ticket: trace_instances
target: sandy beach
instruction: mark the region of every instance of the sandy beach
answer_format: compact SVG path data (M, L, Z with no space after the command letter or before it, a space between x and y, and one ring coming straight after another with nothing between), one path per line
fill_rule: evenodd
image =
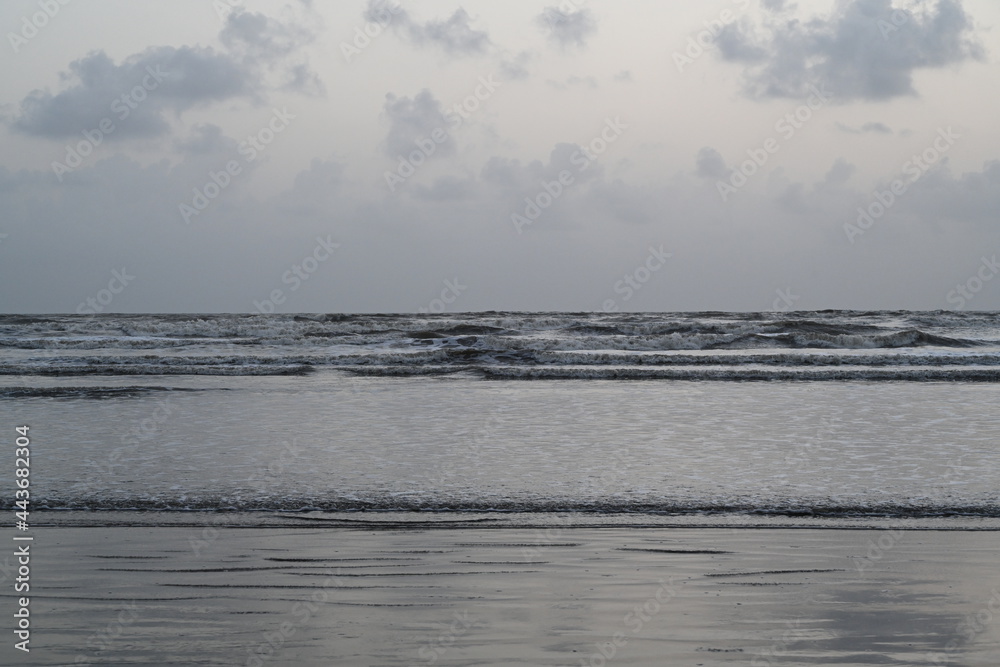
M995 665L1000 663L1000 577L995 569L1000 537L995 531L631 528L485 529L448 521L437 526L336 528L118 527L53 527L34 530L31 589L32 651L15 651L9 638L0 651L2 664L59 665L607 665ZM5 586L6 608L13 608L10 587Z

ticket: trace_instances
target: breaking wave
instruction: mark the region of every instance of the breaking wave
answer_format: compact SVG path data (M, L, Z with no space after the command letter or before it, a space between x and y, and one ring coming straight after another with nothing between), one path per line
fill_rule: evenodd
M0 375L86 376L91 375L302 375L324 369L371 375L396 376L470 372L487 378L536 379L574 378L626 379L995 381L1000 359L1000 319L995 313L817 311L805 313L491 313L424 315L214 315L0 316Z

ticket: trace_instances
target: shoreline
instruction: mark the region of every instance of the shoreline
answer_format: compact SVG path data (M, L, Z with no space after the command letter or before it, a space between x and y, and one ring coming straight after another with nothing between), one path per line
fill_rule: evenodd
M995 531L883 530L792 528L723 529L612 526L484 529L480 526L421 525L363 526L33 527L32 614L39 640L31 664L58 664L423 665L515 664L536 665L778 665L875 664L876 658L910 664L997 664L1000 654L1000 581L994 564L1000 537ZM14 665L10 642L0 648L0 661Z
M33 526L48 528L200 527L205 526L272 529L291 528L381 530L404 528L503 530L560 528L573 529L781 529L946 531L1000 531L1000 517L958 516L883 517L879 516L842 517L815 515L733 514L668 514L600 512L406 511L373 510L344 512L267 510L260 511L191 509L187 510L91 510L33 509Z

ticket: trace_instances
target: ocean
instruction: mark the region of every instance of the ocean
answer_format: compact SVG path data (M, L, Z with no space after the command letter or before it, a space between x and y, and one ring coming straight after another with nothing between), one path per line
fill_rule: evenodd
M0 435L9 445L2 499L12 540L0 555L0 601L9 618L0 663L43 665L492 665L744 665L999 664L1000 625L993 622L1000 596L995 574L999 523L1000 330L994 313L824 311L784 313L498 313L415 315L0 315Z
M0 315L0 420L13 443L15 426L31 427L31 506L35 523L172 524L190 512L240 513L251 526L283 521L288 513L336 513L355 517L455 513L523 523L569 513L589 521L777 525L822 521L867 525L901 518L933 525L973 527L1000 526L998 439L1000 424L1000 319L996 313L819 311L780 313L527 313L324 315ZM4 479L4 508L14 508L14 479Z

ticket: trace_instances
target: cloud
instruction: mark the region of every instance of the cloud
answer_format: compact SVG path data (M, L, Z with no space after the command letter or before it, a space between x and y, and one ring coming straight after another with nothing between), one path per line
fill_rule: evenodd
M737 208L723 205L713 185L685 172L642 185L597 176L600 160L581 172L572 159L579 146L562 143L543 159L524 163L495 156L477 177L445 176L423 187L415 183L405 199L368 194L343 182L351 167L329 159L302 163L291 187L270 197L260 193L250 176L241 176L190 225L182 224L177 207L218 160L188 155L176 163L163 160L145 165L119 155L98 161L72 172L81 186L56 183L49 170L0 170L0 208L6 213L2 230L19 249L0 261L0 280L24 287L0 293L0 310L7 312L71 312L81 300L106 284L108 270L125 266L139 278L114 306L126 312L250 312L276 288L286 288L285 312L409 312L427 303L426 291L448 276L471 286L461 309L600 310L605 299L617 297L612 286L644 259L651 244L674 254L669 270L622 308L643 310L766 309L774 301L774 288L792 286L802 308L943 308L956 279L964 280L987 248L996 248L996 212L1000 207L1000 162L987 162L982 169L953 175L945 168L927 173L853 246L842 229L857 218L857 207L872 202L872 184L842 182L852 167L840 160L817 182L794 179L775 191L747 188ZM281 281L282 273L308 253L318 237L330 235L344 250L292 294ZM561 169L569 169L576 180L519 235L509 216L525 211L525 197L536 198ZM1000 292L983 290L974 306L1000 309ZM192 136L211 139L214 130L201 126Z
M587 7L573 11L565 11L555 6L544 7L542 12L536 19L536 23L548 32L548 38L563 48L575 46L582 48L586 46L587 39L597 31L597 22L592 13Z
M561 171L568 171L574 178L575 185L601 176L603 171L600 165L595 163L588 163L583 168L585 155L580 145L561 142L555 145L550 154L548 164L536 160L523 165L519 160L493 156L485 164L480 175L484 182L518 195L540 189L542 181L557 179Z
M844 185L856 171L856 167L842 158L838 158L827 173L824 180L824 184L835 185Z
M310 161L310 166L296 175L291 189L278 195L276 204L283 213L296 217L320 221L329 218L331 211L344 204L345 164L336 160L324 160L315 158Z
M758 63L766 58L767 52L765 48L755 43L752 35L753 25L744 19L739 22L726 25L720 32L715 42L723 59L731 61L738 61L748 63Z
M114 123L113 131L104 135L110 141L157 138L169 132L168 113L178 114L219 102L242 98L261 102L270 88L310 94L322 94L323 86L317 75L303 62L289 63L288 58L314 39L311 32L297 25L295 20L281 21L259 14L238 10L229 14L219 37L226 51L203 46L151 47L116 64L104 51L96 51L70 63L67 72L62 73L63 89L54 94L47 90L34 90L20 102L19 110L9 122L13 130L27 135L55 139L67 139L96 128L106 119ZM268 82L265 73L277 72L278 82Z
M441 20L431 20L421 23L413 19L405 9L397 6L388 6L384 0L369 0L362 17L367 21L385 25L389 20L391 26L418 46L437 46L450 55L468 56L485 54L492 45L488 32L471 28L471 16L462 8L457 9L449 18Z
M239 53L256 60L269 60L284 57L296 50L303 42L311 41L312 35L307 29L290 24L286 24L260 13L238 10L227 15L225 26L219 36L221 42L233 53Z
M939 226L942 221L956 221L975 226L989 233L993 237L988 243L990 247L996 248L996 226L997 212L1000 208L1000 159L985 162L981 171L967 172L955 177L946 164L927 173L901 197L899 205L903 212L915 218L924 220L928 226ZM952 234L957 230L951 228Z
M761 5L765 10L777 13L787 10L794 9L797 5L792 5L790 6L786 5L786 0L761 0Z
M699 177L711 179L724 179L729 176L730 170L726 165L720 153L711 147L703 147L698 153L696 161L696 172Z
M235 152L238 143L225 136L221 128L215 124L207 123L196 125L193 129L192 136L187 139L179 139L174 142L175 147L180 153L188 155L215 155Z
M633 77L631 71L627 70L622 70L614 75L613 80L617 82L628 83L633 82Z
M417 141L432 141L435 145L434 156L448 155L455 153L455 144L453 138L449 135L441 142L431 139L436 130L443 130L446 134L451 124L446 117L440 103L429 90L425 89L412 98L400 97L388 93L383 109L384 114L390 124L385 143L385 154L393 158L401 154L405 155L417 149Z
M533 54L526 51L522 51L515 55L506 54L500 62L501 77L506 80L522 80L528 78L530 73L527 66L534 58Z
M861 128L861 132L871 132L885 134L892 134L892 130L887 126L880 122L867 122Z
M416 26L411 23L411 33L420 39L436 44L450 54L477 54L485 52L490 45L490 39L486 32L472 29L469 24L471 18L464 9L458 9L449 19L442 21L429 21L414 33Z
M563 81L548 80L547 84L551 87L557 90L566 90L571 87L580 86L584 86L593 89L598 89L598 84L597 79L593 76L580 77L575 75L571 75Z
M325 95L326 89L318 74L306 63L301 63L288 68L286 72L285 80L281 87L282 90L307 95L318 97Z
M747 20L727 26L717 40L723 60L744 63L745 93L753 98L803 98L812 86L827 86L841 103L854 100L879 101L917 94L913 86L913 72L920 69L937 68L983 58L984 52L974 34L973 22L958 0L942 0L920 13L893 7L892 0L841 0L829 16L806 21L774 17L765 19L765 25L759 28ZM769 3L777 8L781 3Z
M112 119L116 129L106 137L110 140L138 137L146 138L164 135L170 127L164 116L169 110L177 113L214 102L241 97L253 98L258 94L256 84L245 67L230 56L205 47L165 47L151 48L116 65L102 50L72 62L61 78L71 84L58 94L36 89L21 101L19 113L11 124L14 130L28 135L56 139L78 136L80 132L96 128L103 119Z
M893 130L883 123L879 122L868 122L864 124L859 128L854 128L838 122L836 125L842 131L854 134L874 133L881 134L893 134Z
M261 71L279 71L282 82L280 87L284 90L313 95L321 95L326 91L319 77L304 60L300 59L293 63L286 62L293 56L300 53L304 47L315 40L315 32L306 26L306 19L301 18L284 21L258 13L238 9L227 16L225 25L219 36L220 40L230 53L237 55L243 63L251 64ZM308 20L311 24L317 19L311 11Z
M434 181L431 186L416 185L412 194L413 198L431 202L450 202L468 199L474 194L476 184L473 179L463 179L452 176L444 176Z

